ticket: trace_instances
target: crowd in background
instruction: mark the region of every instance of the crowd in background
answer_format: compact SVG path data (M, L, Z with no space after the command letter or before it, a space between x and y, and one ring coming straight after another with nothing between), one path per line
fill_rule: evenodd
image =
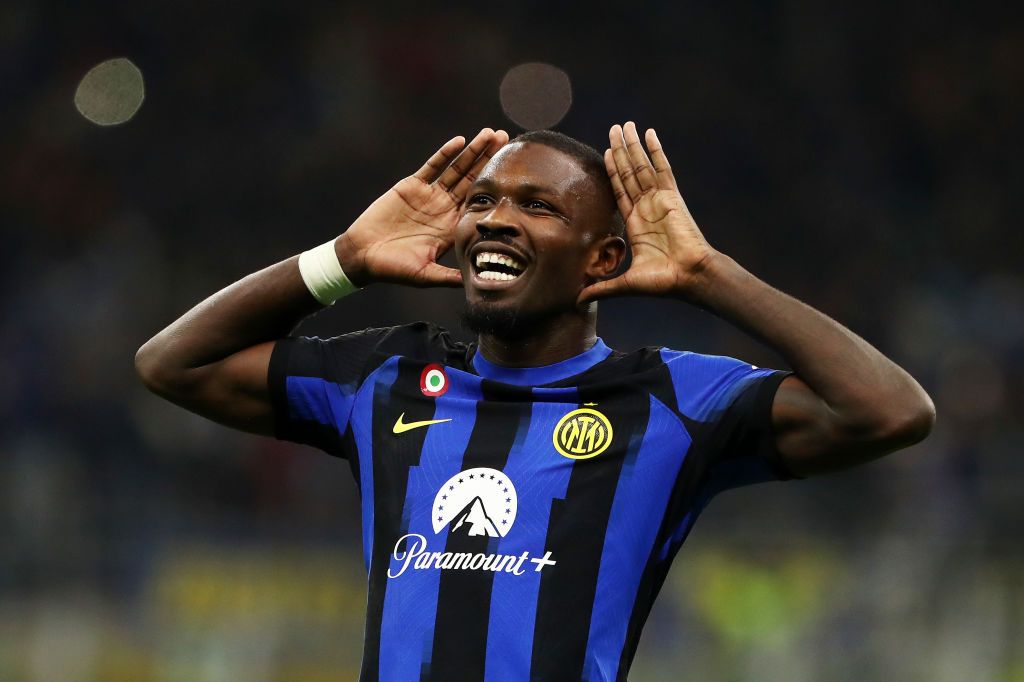
M866 2L842 6L805 1L573 6L532 0L511 5L305 2L297 6L198 2L73 4L12 0L0 5L0 222L4 260L0 279L0 680L351 680L358 669L365 595L356 490L347 463L306 448L232 432L147 395L133 373L135 348L197 301L249 272L327 240L448 138L490 126L522 132L503 115L497 87L508 68L538 60L563 68L572 81L573 106L556 128L604 150L608 126L626 120L657 127L688 205L711 243L769 282L843 322L912 372L937 402L938 422L931 438L908 451L847 474L728 492L710 506L681 552L644 634L631 679L1024 681L1024 239L1014 216L1022 215L1024 28L1019 7L988 15L963 3ZM599 333L616 349L658 345L740 357L759 365L782 366L779 357L711 315L669 300L602 302ZM304 323L299 332L321 335L430 318L459 332L461 292L373 286ZM114 56L130 57L146 78L146 100L134 120L107 129L85 121L71 103L77 81L95 64Z

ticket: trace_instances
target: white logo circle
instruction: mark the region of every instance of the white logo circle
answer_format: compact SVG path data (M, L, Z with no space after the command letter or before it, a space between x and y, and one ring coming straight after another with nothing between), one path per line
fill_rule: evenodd
M426 375L426 383L430 390L437 391L444 387L445 379L443 373L435 369L431 369Z
M449 479L439 490L435 498L432 510L433 532L438 533L448 525L451 533L459 533L473 536L504 537L514 524L517 511L517 496L515 488L510 479L501 471L489 468L474 468L462 471Z

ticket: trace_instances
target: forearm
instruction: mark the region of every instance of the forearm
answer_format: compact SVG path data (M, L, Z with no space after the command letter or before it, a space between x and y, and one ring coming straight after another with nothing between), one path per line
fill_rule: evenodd
M136 365L143 378L171 380L192 370L218 362L244 349L285 336L303 319L322 307L310 294L301 277L295 256L249 275L202 301L144 344L137 353Z
M822 313L758 279L727 256L716 253L697 279L691 299L775 349L791 366L797 375L829 407L836 427L877 440L920 440L929 430L935 413L930 398L909 374L860 337Z

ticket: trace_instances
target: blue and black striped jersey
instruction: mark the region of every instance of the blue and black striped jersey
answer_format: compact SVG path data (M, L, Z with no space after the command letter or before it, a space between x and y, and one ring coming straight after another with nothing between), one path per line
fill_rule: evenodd
M645 621L673 559L700 512L716 492L745 484L788 477L780 462L771 431L771 403L785 372L761 369L735 359L656 348L621 354L600 342L582 354L550 366L512 369L495 365L433 324L366 330L329 339L290 338L277 342L269 367L278 438L309 444L349 460L361 493L364 556L368 573L368 598L361 680L625 680Z

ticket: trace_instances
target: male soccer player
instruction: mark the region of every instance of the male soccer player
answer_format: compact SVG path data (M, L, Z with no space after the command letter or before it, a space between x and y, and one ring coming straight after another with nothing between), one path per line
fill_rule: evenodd
M461 137L448 141L423 167L379 198L335 240L251 275L208 298L145 344L136 358L145 385L179 405L230 426L314 445L349 460L360 489L368 594L362 680L620 680L626 677L645 620L673 559L699 513L717 491L759 481L812 475L864 462L923 439L933 424L935 408L912 377L860 338L825 315L765 284L708 244L687 210L655 131L646 131L646 149L632 123L612 127L605 156L557 132L529 132L508 143L507 133L484 129L467 146ZM734 359L653 347L625 354L611 349L596 336L597 299L622 295L670 296L710 310L779 351L794 373L762 369ZM287 336L301 319L357 288L384 281L419 286L462 286L477 342L465 346L431 323L360 331L325 340ZM460 267L445 268L436 259L453 248ZM617 274L626 251L621 218L633 257L627 271Z

